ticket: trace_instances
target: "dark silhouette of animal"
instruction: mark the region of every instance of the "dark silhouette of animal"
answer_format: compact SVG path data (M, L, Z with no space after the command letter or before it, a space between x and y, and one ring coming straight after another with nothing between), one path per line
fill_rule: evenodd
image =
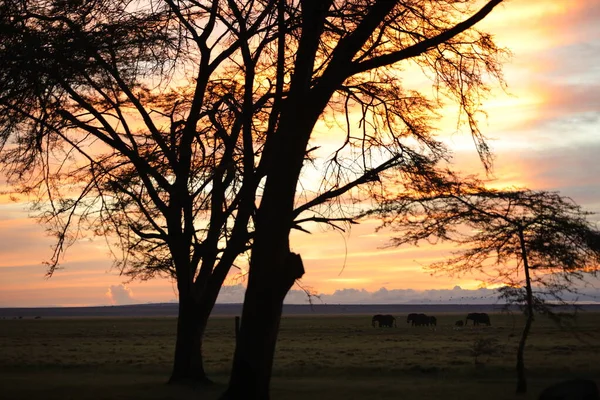
M414 313L410 313L407 317L407 318L406 322L409 323L415 319L417 318L418 314ZM414 325L414 321L413 324L411 325Z
M591 380L581 379L574 379L557 383L543 390L537 400L600 400L600 394L597 386L595 382Z
M472 320L474 326L477 326L481 324L486 324L484 325L490 326L491 324L489 316L487 313L469 313L466 318L464 325L466 326L467 325L469 320Z
M437 318L433 316L428 316L429 321L428 325L433 326L437 326Z
M429 325L430 321L429 317L427 315L420 313L412 313L408 315L407 319L407 323L409 323L410 322L412 326L422 326Z
M464 322L461 320L459 320L455 322L455 326L460 327L464 326Z
M376 323L380 323L379 322L382 316L381 314L375 314L377 315L373 315L372 320L372 326L375 327L376 327Z
M388 314L386 315L377 314L372 317L372 326L375 327L377 322L379 327L392 327L397 326L396 324L396 320L393 316Z

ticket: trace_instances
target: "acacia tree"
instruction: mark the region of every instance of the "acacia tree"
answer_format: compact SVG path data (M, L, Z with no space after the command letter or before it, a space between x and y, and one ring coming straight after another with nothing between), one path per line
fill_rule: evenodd
M283 300L295 280L303 276L304 270L300 256L290 251L289 232L299 222L316 221L332 222L331 218L354 220L365 208L393 195L401 186L417 190L420 180L434 180L436 163L449 155L444 146L434 137L431 122L440 106L441 98L433 99L418 91L402 86L402 68L417 67L431 78L439 93L458 103L474 138L484 164L488 166L489 152L476 123L476 114L480 96L487 88L484 74L501 79L498 61L504 54L494 43L490 35L473 29L474 25L491 12L502 1L492 0L475 10L476 2L466 1L302 1L293 11L299 25L277 43L277 79L285 88L276 96L269 116L278 121L267 137L258 169L266 177L254 223L254 230L248 282L230 382L223 399L269 399L269 384ZM323 180L315 193L298 192L299 187L304 187L301 172L310 170L305 158L320 140L314 129L318 121L340 114L345 122L345 134L338 147L327 157L314 161ZM301 217L321 204L330 208L319 208L322 216ZM283 2L278 2L279 13L283 12ZM243 18L238 18L237 23L244 27ZM353 126L353 117L359 122Z
M536 314L545 314L557 320L560 315L553 312L553 307L569 304L566 295L576 293L579 285L598 273L600 266L600 231L587 218L592 214L584 211L570 199L553 192L518 189L500 191L486 188L476 181L439 185L425 196L402 195L384 207L385 224L401 235L391 240L391 245L398 246L407 243L417 243L423 240L438 240L455 242L460 248L449 258L429 265L429 270L454 275L483 272L488 283L502 284L498 294L509 303L521 306L526 319L517 350L517 393L525 393L527 389L524 355L525 345Z
M246 84L226 69L233 64L242 42L258 32L266 45L273 40L272 0L246 14L247 37L238 38L239 32L217 34L217 12L224 12L217 3L159 1L141 2L126 0L63 1L0 1L0 114L1 164L14 192L31 197L36 216L46 223L57 242L48 264L48 276L54 273L66 248L84 234L107 236L112 243L116 267L129 278L149 279L159 274L176 278L179 300L177 338L171 382L206 379L201 352L204 329L220 288L237 257L246 251L250 242L249 220L254 212L255 192L258 185L253 160L260 155L261 137L247 139L250 129L237 94ZM254 111L261 112L261 104L254 104Z
M237 256L252 247L244 309L227 398L266 398L283 298L304 270L300 256L291 252L288 233L295 227L306 231L313 223L349 224L369 208L407 188L418 188L419 181L433 179L437 162L450 156L446 148L434 135L433 124L447 101L459 106L459 116L472 135L484 165L489 166L489 151L477 124L478 107L492 80L502 81L499 63L506 53L495 45L491 36L473 27L503 1L447 0L310 1L258 0L94 0L87 2L56 0L0 1L0 125L3 145L1 162L17 192L36 196L39 215L57 235L57 247L48 269L51 275L65 246L85 232L116 238L117 267L132 277L149 278L158 274L171 274L177 281L180 308L173 380L204 378L200 349L206 321L221 286ZM430 79L436 96L428 95L431 85L422 88L403 81L405 71L407 80L419 73ZM314 130L319 121L342 127L327 135Z

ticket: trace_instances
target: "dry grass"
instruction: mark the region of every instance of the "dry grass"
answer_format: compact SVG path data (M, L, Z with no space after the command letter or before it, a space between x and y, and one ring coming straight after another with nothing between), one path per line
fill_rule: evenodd
M399 315L398 328L371 328L369 316L299 316L283 318L274 369L273 399L362 399L393 398L438 399L443 398L480 399L483 392L487 400L514 398L514 369L516 349L522 323L522 316L492 315L492 327L454 329L453 324L461 315L438 315L438 329L410 328ZM168 376L174 346L175 320L171 318L149 319L82 319L0 320L0 399L170 399L190 397L216 399L226 383L234 347L233 318L216 318L210 320L205 343L206 369L218 383L210 389L175 388L163 385ZM573 376L600 377L600 314L582 314L573 329L564 331L542 317L536 320L525 354L530 380L530 394L527 398L534 398L541 388L555 381ZM474 344L495 343L493 352L480 354L475 363Z

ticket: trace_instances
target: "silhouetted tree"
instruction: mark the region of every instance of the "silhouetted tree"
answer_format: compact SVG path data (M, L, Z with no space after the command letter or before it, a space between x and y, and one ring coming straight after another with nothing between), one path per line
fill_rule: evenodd
M119 0L67 1L0 1L0 114L1 164L15 192L33 198L33 210L57 239L53 254L48 263L48 276L53 274L66 247L85 234L108 237L119 270L130 278L149 279L157 275L174 277L178 283L179 313L172 382L205 380L201 351L204 328L220 289L236 258L247 250L250 243L249 227L259 180L254 169L254 159L260 156L262 137L247 138L252 127L238 94L253 83L240 81L228 69L236 65L242 42L258 33L267 45L273 38L270 2L254 8L247 16L248 31L242 36L234 29L221 35L217 13L230 13L214 3L160 1L138 2ZM262 112L258 101L252 110Z
M245 296L240 334L237 343L228 391L223 396L227 399L268 399L270 378L283 301L292 284L304 274L301 257L290 250L289 233L293 226L311 221L332 223L343 218L349 221L373 204L391 196L402 187L412 187L423 178L433 180L435 164L448 156L445 148L432 134L431 122L440 104L413 88L403 86L403 68L416 67L432 78L437 90L460 105L485 165L489 163L489 153L475 120L479 96L485 88L484 73L500 78L498 60L502 53L494 44L490 35L470 29L502 1L490 1L477 11L475 1L316 1L301 0L286 11L283 2L278 2L278 15L288 15L299 23L289 34L283 35L276 52L277 81L285 85L280 98L275 91L274 107L269 117L277 122L268 135L258 169L266 178L256 216L247 290ZM346 134L332 150L317 148L325 134L314 130L318 120L341 122ZM320 186L309 185L313 165L321 178ZM320 215L300 216L320 205ZM241 16L236 23L244 26ZM306 152L312 164L306 163Z
M117 239L117 266L130 277L144 279L167 273L177 280L180 308L173 380L203 379L201 344L206 321L226 275L237 258L252 247L244 309L227 398L267 398L283 298L304 270L300 256L290 251L289 234L293 227L307 232L315 223L343 229L366 210L404 190L417 190L422 181L438 181L437 163L450 157L445 146L434 136L433 124L447 101L459 106L458 120L468 127L484 165L489 168L490 154L477 124L477 110L491 80L502 81L499 62L507 52L497 48L490 35L473 28L503 0L389 1L177 0L7 1L0 0L0 127L3 146L1 162L17 192L37 196L36 211L57 236L57 246L48 269L52 275L65 246L86 232ZM415 84L424 74L435 87L434 97ZM341 128L324 133L318 122Z
M553 192L524 189L500 190L487 189L477 180L450 181L439 184L424 196L410 195L401 196L384 206L385 224L400 234L390 242L395 246L427 240L450 241L459 244L459 250L446 260L431 264L428 268L434 271L456 275L477 271L483 272L488 284L503 284L498 293L510 304L517 304L522 307L526 320L517 351L517 393L525 393L527 389L524 358L525 345L536 312L557 319L561 316L553 311L553 307L569 304L565 295L577 292L577 283L583 283L592 275L596 275L600 267L600 231L587 219L591 213L584 211L570 199Z

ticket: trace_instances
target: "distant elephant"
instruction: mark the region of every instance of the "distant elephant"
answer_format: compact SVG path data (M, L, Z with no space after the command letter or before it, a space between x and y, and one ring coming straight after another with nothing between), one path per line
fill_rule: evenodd
M411 326L416 326L429 325L430 321L429 317L424 314L420 313L419 314L415 313L412 313L408 315L407 319L407 323L411 322Z
M461 320L459 320L455 322L455 326L460 327L464 326L464 322Z
M469 313L466 318L464 325L466 326L468 322L468 320L472 320L474 326L478 326L480 324L484 324L488 326L492 325L491 324L489 316L487 313Z
M374 315L373 314L372 321L372 326L375 327L376 327L376 323L380 323L379 322L383 316L384 315L378 314Z
M571 380L567 380L551 386L543 390L537 400L600 400L600 394L597 386L595 382L591 380L581 379L575 379Z
M407 318L406 322L409 323L415 320L419 314L414 313L410 313L407 317ZM411 324L414 325L414 322Z
M372 317L372 326L375 327L377 322L379 325L379 327L392 327L397 326L395 317L391 315L385 315L377 314Z

